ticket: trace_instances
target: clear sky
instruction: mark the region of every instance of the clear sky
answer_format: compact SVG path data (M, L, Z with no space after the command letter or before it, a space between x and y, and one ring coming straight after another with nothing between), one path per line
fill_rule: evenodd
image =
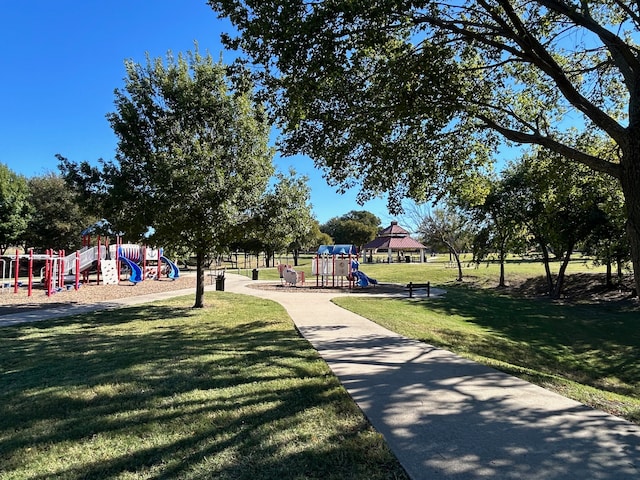
M174 54L193 49L197 40L201 52L209 51L216 60L222 54L224 61L232 62L235 53L223 51L219 38L220 32L231 31L230 25L216 16L203 0L40 0L22 1L0 0L0 43L3 53L0 81L0 161L16 172L29 177L57 170L56 153L75 161L109 159L114 157L117 141L105 117L107 113L114 110L114 89L122 87L125 74L124 62L127 58L144 64L147 51L152 57L164 57L170 49ZM285 159L276 157L276 166L286 172L291 165L299 173L310 177L313 209L320 223L353 210L367 210L379 216L384 226L393 218L388 215L385 200L376 199L360 207L355 201L356 191L340 196L325 181L310 159L299 157Z

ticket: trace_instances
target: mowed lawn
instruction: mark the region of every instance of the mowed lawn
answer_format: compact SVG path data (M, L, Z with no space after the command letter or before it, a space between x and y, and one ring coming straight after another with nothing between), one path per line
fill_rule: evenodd
M602 287L604 267L597 267L587 258L577 258L571 262L567 271L567 299L552 301L544 295L544 266L539 260L511 258L506 267L506 284L525 285L529 296L516 295L510 290L497 290L499 268L496 263L472 264L468 256L463 264L464 282L456 282L457 269L446 256L430 257L428 263L360 263L360 270L383 283L431 282L433 286L447 291L443 297L425 299L423 291L414 300L343 297L334 299L335 303L403 335L438 346L540 385L586 404L640 424L640 305L631 301L572 300L580 286L573 279L593 278L590 286L596 295L605 294ZM315 282L315 277L311 276L310 258L303 258L300 268L306 272L308 282ZM263 270L260 278L277 278L277 270ZM552 262L552 272L558 272L559 262Z
M552 301L540 293L529 298L510 294L509 290L496 290L498 269L496 264L473 266L466 264L464 282L455 282L455 273L447 262L434 262L427 265L362 265L361 269L382 281L402 283L431 281L435 286L446 289L445 296L426 299L423 293L415 299L366 299L347 297L335 299L335 303L370 319L396 332L446 349L538 384L589 405L640 423L640 305L632 301ZM544 272L541 262L511 261L506 268L507 281L541 284L534 280ZM572 288L571 276L593 276L604 271L581 259L571 263L567 283ZM557 272L557 263L551 266Z
M207 293L205 310L193 310L191 296L147 305L0 329L0 475L1 479L158 478L208 479L394 479L407 478L381 436L374 431L326 365L305 340L299 337L283 308L273 302L222 292Z

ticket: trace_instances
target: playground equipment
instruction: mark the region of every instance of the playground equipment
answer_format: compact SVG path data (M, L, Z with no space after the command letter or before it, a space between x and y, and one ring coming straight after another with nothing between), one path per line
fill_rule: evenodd
M10 258L9 271L9 278L13 280L13 289L16 294L23 283L19 281L20 261L26 259L28 262L27 274L28 278L27 282L28 296L32 295L34 277L33 270L34 261L44 261L45 266L41 269L40 276L40 281L44 284L48 296L63 289L65 285L72 286L77 290L80 285L80 253L76 252L70 255L66 256L64 251L47 250L45 254L34 254L33 249L26 254L21 254L16 250L15 256L2 259L3 271L3 289L11 285L6 283L4 268L6 260Z
M351 264L352 270L352 275L355 279L356 284L360 287L367 287L370 285L377 285L378 281L369 277L363 272L359 270L359 262L356 260L352 260Z
M305 275L303 271L298 271L294 270L292 266L285 264L279 264L278 267L279 275L282 282L287 285L291 285L295 286L299 283L304 284L305 280Z
M143 246L117 243L110 246L99 238L96 246L86 245L81 249L66 256L64 251L47 250L45 254L34 254L33 249L23 255L16 250L15 256L0 259L3 268L2 279L2 290L9 288L13 282L13 290L15 294L23 284L19 279L20 263L24 260L28 260L27 275L27 295L31 297L34 283L34 261L45 262L40 271L40 282L45 286L47 297L66 288L78 290L82 284L88 283L89 271L95 271L98 284L102 273L103 284L119 284L121 270L117 267L120 262L126 265L131 273L129 279L134 284L148 278L159 279L162 275L162 266L166 266L167 278L174 279L179 277L179 268L162 254L162 249L154 249ZM9 261L9 282L7 282L5 266Z
M163 255L163 250L151 248L134 244L117 244L111 247L110 251L112 260L117 265L118 262L123 262L130 272L129 281L135 284L148 278L156 279L160 279L162 275L162 264L166 265L166 271L167 277L173 280L179 277L179 269L176 264L172 262ZM105 262L106 269L113 269L114 264ZM119 281L119 275L115 283Z
M349 288L353 288L356 284L361 287L377 284L377 281L368 277L358 269L359 266L357 250L355 246L351 245L321 245L318 249L315 257L312 263L312 274L316 276L316 286L329 286L329 277L331 277L331 286L336 286L336 277L339 278L339 286L344 286L344 279L347 279Z

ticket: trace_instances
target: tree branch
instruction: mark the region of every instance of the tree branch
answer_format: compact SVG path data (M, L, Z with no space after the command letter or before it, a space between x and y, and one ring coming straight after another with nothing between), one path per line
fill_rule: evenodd
M486 127L498 132L509 140L519 143L540 145L565 157L581 163L597 171L610 175L616 179L620 179L621 173L620 165L586 153L557 141L547 136L542 135L538 132L534 133L526 133L519 131L510 129L499 124L489 117L482 115L476 117L483 122Z

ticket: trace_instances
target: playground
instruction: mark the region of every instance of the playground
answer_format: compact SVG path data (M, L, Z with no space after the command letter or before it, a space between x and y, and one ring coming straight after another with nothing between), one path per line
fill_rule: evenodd
M134 284L127 281L121 281L119 285L96 285L94 280L84 285L77 291L72 288L68 290L64 289L48 297L42 287L35 289L29 297L26 286L19 287L18 292L14 293L13 288L3 289L0 295L0 315L12 313L25 309L44 308L74 304L91 304L133 296L137 296L170 291L195 288L196 279L194 274L182 275L175 280L165 279L144 281Z
M40 268L31 267L33 288L29 296L28 280L25 276L25 267L30 260L27 254L19 255L20 278L14 278L16 257L6 256L4 261L13 263L4 270L9 274L4 277L0 291L0 316L29 309L46 308L97 303L129 297L196 288L195 271L170 269L171 264L162 260L162 251L138 245L116 242L110 246L106 237L89 238L87 233L84 249L78 254L56 253L57 259L51 258L50 270L76 274L72 278L58 279L52 288L42 283ZM314 252L301 255L298 259L299 265L294 266L292 259L285 256L274 259L274 267L253 268L257 263L240 268L238 262L217 261L205 274L206 285L214 285L218 291L218 277L226 272L232 272L252 278L251 288L263 290L279 290L291 293L316 292L350 294L372 294L404 297L408 295L407 283L421 283L436 280L434 269L442 262L418 263L361 263L361 255L353 245L320 245ZM120 278L108 278L107 267L110 260L112 272L120 270ZM81 264L75 270L69 266L76 262ZM422 297L426 293L421 290L417 294ZM117 269L114 259L121 265ZM80 280L77 290L75 283Z
M108 237L97 236L93 238L88 228L83 234L83 247L75 252L48 250L44 253L35 253L31 250L21 253L17 249L13 255L5 255L0 258L2 277L0 285L0 315L21 309L52 305L96 303L126 297L195 287L195 277L182 279L177 265L163 255L163 250L142 245L122 243L120 236L111 245Z

